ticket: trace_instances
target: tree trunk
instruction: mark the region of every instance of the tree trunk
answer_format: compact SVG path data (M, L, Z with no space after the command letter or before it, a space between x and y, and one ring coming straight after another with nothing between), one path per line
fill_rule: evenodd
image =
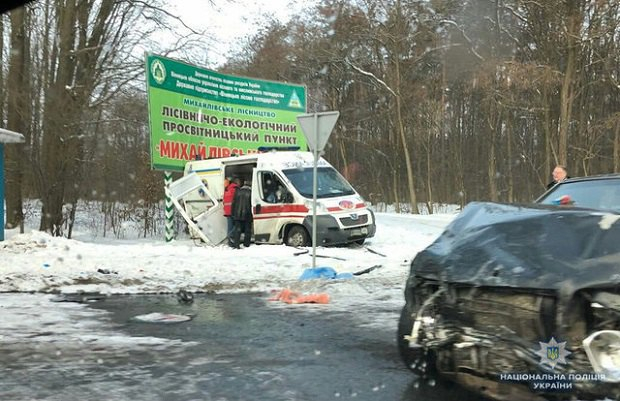
M613 159L613 164L614 168L613 172L618 173L620 173L620 121L615 124L617 125L616 126L614 136Z
M401 205L398 188L399 188L398 175L396 171L393 171L392 176L392 188L396 213L400 213L401 211Z
M426 153L427 181L427 202L426 200L427 206L428 214L433 214L433 202L432 179L432 151L431 153L432 145L432 138L429 138L429 143L428 148Z
M57 71L54 81L51 81L46 98L44 118L43 155L43 187L41 195L43 203L40 230L49 232L55 236L62 236L64 195L68 173L67 164L71 156L67 154L66 142L70 135L69 128L71 119L75 117L76 109L68 90L74 85L73 79L74 59L72 52L75 41L76 5L76 0L67 0L64 5L59 3L57 8L58 16L58 62Z
M511 114L508 115L506 122L506 129L507 151L507 156L508 164L507 162L508 188L508 197L507 201L510 203L514 203L514 188L515 182L514 178L513 163L512 136L513 132L512 125L513 122L511 118Z
M498 196L496 176L497 169L496 162L496 149L495 138L492 137L490 141L489 158L487 166L487 171L489 186L489 192L490 200L494 202L498 202ZM492 129L493 134L495 129Z
M568 157L568 143L569 127L572 116L572 107L574 99L576 72L578 38L580 26L579 10L575 0L568 0L568 16L566 36L567 46L567 57L562 86L560 112L558 147L558 155L559 163L563 165L567 165Z
M490 103L488 120L489 138L489 148L487 168L487 174L489 193L489 199L494 202L498 202L497 173L497 165L496 154L497 138L496 131L501 122L500 112L497 108L497 105L492 97L489 101Z
M400 88L401 83L400 74L400 62L397 56L395 59L396 77L396 88L398 92L396 96L396 108L398 129L403 148L403 151L405 158L408 186L409 196L409 200L411 204L411 212L415 214L419 214L415 189L415 179L411 159L408 148L407 140L402 116Z
M553 136L551 112L551 102L550 100L547 85L543 89L543 97L544 101L543 105L544 109L544 119L543 128L545 141L544 142L544 179L541 180L541 187L544 188L551 179L551 173L553 164L557 164L558 162L557 154L553 145Z
M41 181L43 209L40 229L58 236L62 235L63 217L63 205L65 201L75 203L79 194L82 157L84 150L83 131L81 121L84 112L87 108L99 72L98 65L99 57L105 48L103 44L109 28L108 24L111 15L118 3L110 1L103 1L98 9L94 7L92 2L81 0L64 0L57 3L58 22L57 67L49 86L45 103L43 147L43 176ZM94 10L97 14L91 15Z
M19 133L26 134L29 116L27 112L28 96L30 92L27 78L25 74L26 68L26 61L29 57L26 44L26 14L24 6L12 11L10 16L11 24L11 47L8 77L8 91L7 125L8 129ZM7 211L6 228L23 227L24 218L22 192L24 149L24 144L15 144L6 147L6 205Z

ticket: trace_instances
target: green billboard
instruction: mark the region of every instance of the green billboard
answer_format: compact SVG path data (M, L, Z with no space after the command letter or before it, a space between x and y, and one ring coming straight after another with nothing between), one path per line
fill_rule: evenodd
M302 151L307 149L305 136L295 117L306 112L306 90L305 86L223 74L157 55L146 54L147 89L151 137L151 168L166 170L182 170L189 160L215 158L254 153L261 147L299 147Z

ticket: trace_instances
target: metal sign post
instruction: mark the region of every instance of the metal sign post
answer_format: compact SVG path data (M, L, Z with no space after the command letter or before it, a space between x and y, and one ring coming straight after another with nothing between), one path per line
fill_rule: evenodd
M165 242L171 242L174 238L174 206L171 198L166 193L165 198ZM172 172L168 171L164 171L164 186L167 187L172 183Z
M0 128L0 241L4 241L4 222L5 218L4 213L4 203L5 199L4 192L4 143L21 143L25 142L25 138L22 134Z
M300 115L296 117L306 137L307 142L310 149L313 153L314 158L313 169L313 193L312 228L312 268L316 268L316 216L317 194L317 170L318 160L328 140L334 126L339 116L339 111L334 111L330 112L324 112Z
M312 268L316 268L316 222L317 186L317 169L319 154L319 149L315 146L313 150L313 191L312 232ZM313 135L314 143L318 143L318 115L314 113L313 120L314 131Z

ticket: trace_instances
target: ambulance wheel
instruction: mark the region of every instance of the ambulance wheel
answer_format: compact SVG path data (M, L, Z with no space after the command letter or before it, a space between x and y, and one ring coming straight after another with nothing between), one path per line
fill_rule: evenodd
M285 245L296 247L307 246L309 242L309 236L306 230L303 226L296 225L290 228L287 233L285 239Z

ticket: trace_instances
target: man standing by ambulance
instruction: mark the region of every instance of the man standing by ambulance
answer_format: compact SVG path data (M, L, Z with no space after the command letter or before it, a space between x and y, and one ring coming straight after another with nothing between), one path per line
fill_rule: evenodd
M239 249L240 247L241 235L243 232L243 243L246 248L250 246L253 221L251 198L251 188L248 181L245 181L241 187L236 190L232 205L232 217L234 220L234 227L230 246Z
M227 236L229 245L232 246L232 234L234 226L234 221L232 217L232 204L234 197L236 191L239 185L239 178L232 179L232 177L226 177L224 181L223 209L224 216L227 218Z

